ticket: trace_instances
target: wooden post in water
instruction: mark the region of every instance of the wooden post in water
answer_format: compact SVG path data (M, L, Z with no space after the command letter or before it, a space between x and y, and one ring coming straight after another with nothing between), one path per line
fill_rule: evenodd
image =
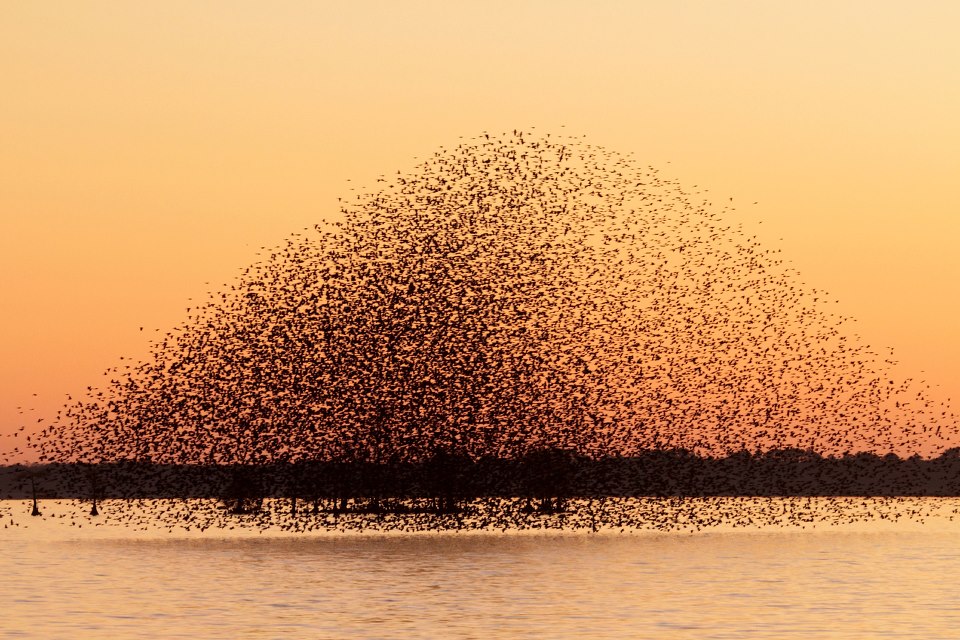
M35 478L31 472L30 479L31 483L32 501L32 507L31 516L40 516L42 515L38 507L37 496L36 491Z

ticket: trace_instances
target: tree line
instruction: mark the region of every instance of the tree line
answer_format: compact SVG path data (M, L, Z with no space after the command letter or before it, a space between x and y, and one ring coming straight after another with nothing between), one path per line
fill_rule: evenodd
M476 498L502 497L526 499L526 508L547 512L562 511L570 498L659 496L664 497L735 496L960 496L960 449L951 449L934 459L862 453L825 457L808 450L784 449L753 453L746 450L723 457L700 456L683 449L651 451L631 457L591 459L566 450L544 448L517 459L478 458L441 453L423 462L355 463L321 461L262 465L183 465L122 462L96 464L66 463L0 466L0 496L6 499L53 498L86 500L172 498L219 498L225 510L240 512L256 511L266 498L289 499L291 512L392 512L418 508L439 513L454 512Z

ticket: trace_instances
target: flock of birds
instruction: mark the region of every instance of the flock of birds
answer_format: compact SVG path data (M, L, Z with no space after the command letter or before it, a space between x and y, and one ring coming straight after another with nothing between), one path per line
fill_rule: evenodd
M552 533L575 532L633 533L638 532L685 533L771 528L800 530L850 527L873 531L892 525L929 525L951 527L960 517L960 503L956 499L932 500L915 497L736 497L612 498L574 499L566 510L547 514L523 508L523 500L494 498L476 500L457 512L440 514L417 510L376 514L356 512L314 514L308 511L290 515L286 501L273 500L257 513L235 514L223 510L216 499L130 501L113 499L104 503L102 515L93 516L70 500L44 500L42 517L51 524L108 533L117 531L190 536L221 532L245 534L355 534L367 532L413 534L436 532ZM36 522L22 519L18 511L0 502L0 521L5 529L32 531Z
M855 452L936 454L959 442L956 417L921 382L894 380L891 361L860 342L820 291L807 288L775 252L725 222L705 193L689 191L627 157L572 138L518 132L483 135L437 152L410 172L381 177L375 190L343 199L340 220L297 233L243 272L237 282L188 311L188 320L154 344L152 357L108 371L106 384L71 402L31 443L42 461L96 463L126 461L184 465L267 465L317 461L372 464L419 463L443 454L470 458L519 458L541 450L565 450L590 459L626 457L654 450L685 450L699 456L723 456L746 450L800 449L826 456Z

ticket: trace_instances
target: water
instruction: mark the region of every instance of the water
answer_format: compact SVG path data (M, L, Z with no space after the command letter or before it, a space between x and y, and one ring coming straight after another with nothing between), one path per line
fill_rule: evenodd
M330 638L351 637L559 638L570 637L949 637L960 628L960 612L954 586L960 567L960 525L945 517L839 525L781 526L634 534L547 533L286 535L218 533L198 536L70 527L55 523L48 504L44 520L18 517L25 504L5 504L4 524L13 516L19 526L0 529L0 565L7 579L0 581L0 631L4 637ZM916 499L902 508L953 513L957 500Z

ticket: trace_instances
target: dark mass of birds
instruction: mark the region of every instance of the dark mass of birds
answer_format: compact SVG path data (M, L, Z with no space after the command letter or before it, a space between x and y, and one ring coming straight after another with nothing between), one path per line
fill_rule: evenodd
M724 207L626 156L571 138L518 132L483 135L435 153L410 172L380 177L374 189L342 199L339 222L317 224L262 255L236 282L188 311L188 320L154 344L152 358L116 367L82 399L70 402L30 443L44 462L102 465L124 463L241 469L322 467L326 483L338 483L335 469L389 469L408 464L443 471L446 460L556 460L566 455L589 461L640 457L658 451L683 451L702 458L797 449L818 456L939 454L959 442L956 417L919 381L893 379L892 361L863 344L821 291L807 287L779 254L723 220ZM382 472L374 496L360 488L328 507L342 512L382 506L392 494ZM234 502L237 514L253 508ZM559 501L542 510L561 511Z

